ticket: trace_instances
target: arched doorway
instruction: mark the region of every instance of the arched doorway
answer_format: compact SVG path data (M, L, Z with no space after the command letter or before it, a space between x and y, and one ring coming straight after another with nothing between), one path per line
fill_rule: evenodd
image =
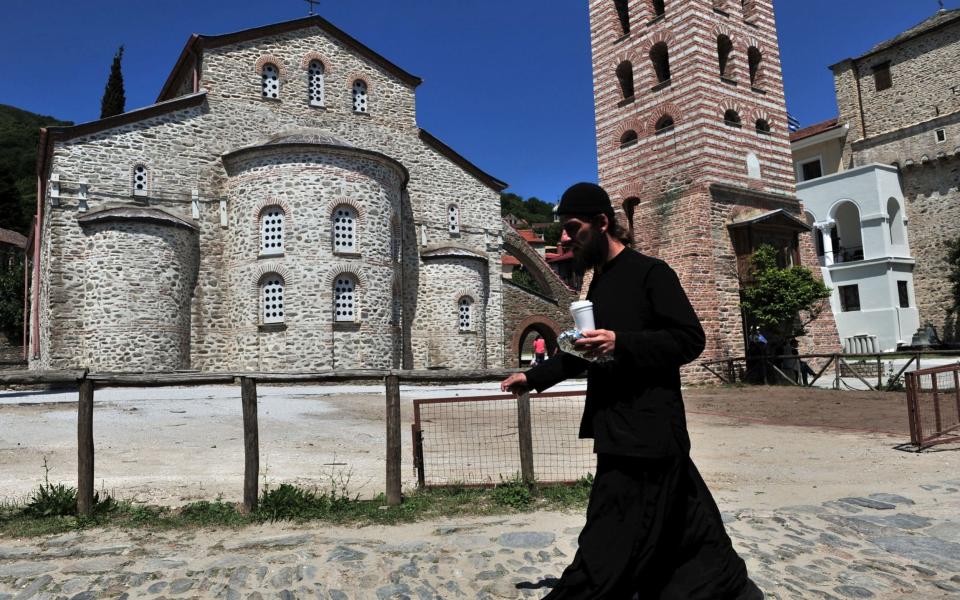
M544 317L534 316L527 319L516 328L512 345L513 355L512 365L519 368L529 366L534 357L533 350L533 342L538 336L544 338L548 357L554 353L557 347L557 337L561 328L551 319Z

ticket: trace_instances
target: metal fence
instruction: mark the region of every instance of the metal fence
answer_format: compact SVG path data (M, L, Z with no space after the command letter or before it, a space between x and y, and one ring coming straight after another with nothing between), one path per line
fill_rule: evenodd
M911 443L921 449L935 445L953 442L960 442L960 362L956 365L928 369L907 373L907 394Z
M575 481L595 471L595 461L591 440L578 439L579 424L585 400L583 391L524 395L517 399L510 395L425 399L414 400L413 451L419 486L424 487L454 485L486 486L495 485L518 476L529 482L554 483Z

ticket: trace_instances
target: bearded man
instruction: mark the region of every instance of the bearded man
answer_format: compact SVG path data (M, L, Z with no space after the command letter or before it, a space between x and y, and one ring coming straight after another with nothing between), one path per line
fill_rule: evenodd
M501 389L518 394L532 388L540 392L566 379L588 372L586 401L579 437L594 439L597 467L577 553L546 600L613 600L761 600L764 595L747 576L745 564L733 549L714 500L689 456L690 446L680 388L680 367L698 357L706 345L703 329L674 271L665 262L644 255L626 246L627 239L617 222L607 193L596 184L578 183L564 192L557 211L563 223L562 245L571 246L579 267L595 269L587 298L593 302L596 328L575 342L591 356L612 355L613 361L593 362L563 352L524 373L513 374L501 383Z

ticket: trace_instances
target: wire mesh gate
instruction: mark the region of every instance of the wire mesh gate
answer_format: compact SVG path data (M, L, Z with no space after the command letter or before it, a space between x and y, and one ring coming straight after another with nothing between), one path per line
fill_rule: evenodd
M956 365L920 370L906 374L909 423L911 434L911 443L921 449L939 444L960 441L960 362Z
M414 421L412 428L414 462L420 488L452 485L489 486L521 476L524 480L551 483L573 482L595 471L595 456L592 451L592 440L578 440L579 423L585 400L584 392L559 392L525 395L517 399L511 395L424 399L414 400Z

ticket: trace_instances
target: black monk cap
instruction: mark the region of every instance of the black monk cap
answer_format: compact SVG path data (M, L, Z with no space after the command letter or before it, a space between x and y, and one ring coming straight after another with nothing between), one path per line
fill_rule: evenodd
M605 190L597 184L586 182L582 182L573 185L564 192L558 205L557 215L576 215L593 216L601 214L612 216L614 212L609 196Z

